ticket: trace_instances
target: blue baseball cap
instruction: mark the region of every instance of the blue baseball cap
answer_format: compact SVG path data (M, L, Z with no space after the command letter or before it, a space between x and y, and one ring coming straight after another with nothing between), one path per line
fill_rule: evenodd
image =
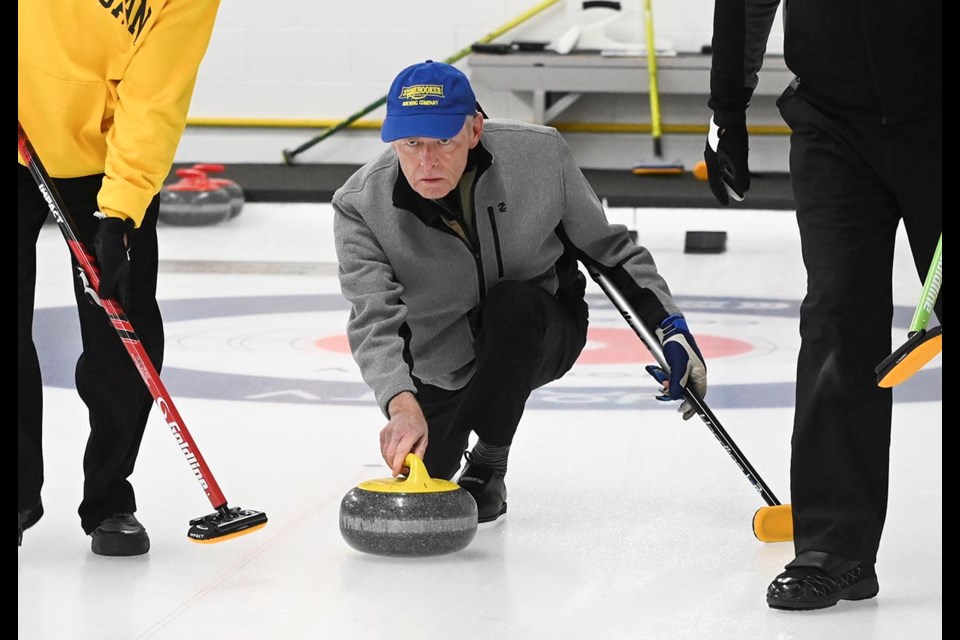
M448 64L428 60L403 69L396 77L391 85L387 98L386 107L387 114L381 130L381 139L385 142L412 137L447 139L455 137L463 127L466 117L477 113L476 97L467 77L458 69Z

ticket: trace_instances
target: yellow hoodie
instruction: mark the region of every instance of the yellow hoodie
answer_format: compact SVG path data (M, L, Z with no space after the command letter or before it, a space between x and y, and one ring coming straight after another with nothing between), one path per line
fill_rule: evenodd
M105 173L98 199L100 210L108 215L132 218L139 227L149 202L159 192L170 169L183 132L199 66L207 48L220 0L18 0L18 117L49 174L63 179Z

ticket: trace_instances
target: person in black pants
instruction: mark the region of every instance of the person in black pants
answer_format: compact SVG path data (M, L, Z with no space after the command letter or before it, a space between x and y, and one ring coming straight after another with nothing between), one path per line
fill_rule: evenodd
M796 557L768 587L766 601L774 609L802 610L829 607L840 601L873 598L879 589L875 566L887 508L892 391L878 386L874 369L891 351L892 273L897 228L902 221L921 282L925 277L942 229L941 5L940 0L921 0L906 7L891 0L795 0L785 3L785 62L796 76L777 101L781 113L790 130L790 171L808 288L800 310L800 347L791 456L791 493ZM778 0L715 0L710 101L713 116L704 155L711 187L720 204L743 199L750 186L746 113L777 7ZM942 288L934 310L942 325Z
M133 488L128 479L132 473L153 399L101 307L94 302L83 278L73 277L83 351L76 365L76 384L78 393L89 409L90 431L83 460L84 488L79 513L83 530L90 535L106 520L118 514L131 514L116 523L116 531L137 529L130 518L137 509ZM26 504L37 506L20 510L23 529L32 526L44 512L39 498L44 476L42 449L42 400L41 373L32 334L33 311L36 275L36 242L49 210L27 168L18 166L18 489ZM121 303L152 363L160 371L163 357L163 324L156 297L158 258L156 226L160 198L153 198L136 233L130 233L127 248L131 254ZM97 211L97 198L103 175L53 180L69 211ZM79 239L89 248L97 246L100 220L91 215L75 216ZM130 542L141 535L137 532L116 537L127 544L107 545L115 550L146 550L149 541L134 546ZM79 265L71 253L73 275L79 273ZM101 284L100 294L107 297Z
M79 512L81 528L91 537L91 552L101 556L136 556L149 552L150 538L135 514L137 507L131 478L152 403L151 395L98 300L113 299L123 308L155 368L161 370L164 344L162 320L156 297L158 261L157 226L160 191L172 165L184 128L199 68L207 48L219 6L218 1L166 0L138 6L80 0L46 3L18 1L18 119L76 224L78 236L100 270L99 291L90 291L75 259L72 264L83 351L76 365L76 387L88 410L90 431L83 460L84 486ZM44 480L42 379L32 331L36 277L36 243L49 209L22 158L18 161L18 547L25 532L45 514L41 494Z
M632 242L625 226L608 224L600 203L556 129L517 122L486 120L465 75L450 65L429 61L402 69L390 87L381 138L391 146L357 172L333 195L334 227L342 292L352 305L347 331L353 355L388 421L380 434L381 454L395 476L401 474L408 453L419 455L432 476L453 478L464 455L467 460L457 480L477 501L479 522L494 521L507 511L505 478L508 456L527 400L533 390L565 375L586 344L588 313L579 261L596 266L623 292L646 324L659 333L669 367L668 398L678 400L688 384L702 396L706 390L706 369L696 343L648 251ZM679 407L687 419L695 412L685 401ZM466 452L471 432L478 436L474 447Z

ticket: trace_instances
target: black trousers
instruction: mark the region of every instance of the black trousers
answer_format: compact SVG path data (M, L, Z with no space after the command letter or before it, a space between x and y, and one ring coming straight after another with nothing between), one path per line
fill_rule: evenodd
M801 347L798 360L795 417L792 440L791 487L796 551L818 550L866 562L875 562L887 509L892 402L892 390L877 387L874 369L891 351L893 305L892 283L895 237L901 219L906 230L920 283L925 279L942 227L942 118L940 112L894 126L845 118L822 112L789 87L779 100L780 111L791 130L790 168L808 287L800 312ZM942 325L942 292L934 310Z
M417 397L428 423L430 437L423 462L431 476L450 479L458 470L472 430L487 444L503 447L512 443L528 397L533 390L564 375L574 364L585 344L588 321L588 308L582 297L561 301L537 286L517 281L504 281L491 289L475 313L478 331L475 343L476 369L469 383L459 390L449 391L417 381Z
M153 399L102 308L88 301L77 273L78 265L74 259L72 272L83 348L76 366L76 387L89 412L90 432L83 460L84 479L83 498L78 510L84 532L91 533L103 519L115 513L136 511L135 493L128 479L132 473ZM40 501L44 477L42 416L43 412L41 372L32 333L36 276L36 242L49 210L28 170L18 164L18 511L33 509ZM161 315L156 298L158 255L156 228L159 205L159 196L151 204L140 227L130 235L131 295L124 309L157 371L162 364L164 338ZM96 199L103 175L53 180L77 226L79 239L90 248L99 221L92 215L98 208Z

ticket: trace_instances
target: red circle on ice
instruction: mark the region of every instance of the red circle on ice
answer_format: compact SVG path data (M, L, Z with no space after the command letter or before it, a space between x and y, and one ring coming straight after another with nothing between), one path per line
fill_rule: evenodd
M653 358L640 341L636 334L630 329L590 328L586 345L577 362L586 365L621 364L649 364L654 362ZM704 358L708 360L739 355L753 350L753 346L746 341L710 335L696 335L695 338ZM351 354L346 335L340 334L317 339L313 344L320 349L338 353Z

